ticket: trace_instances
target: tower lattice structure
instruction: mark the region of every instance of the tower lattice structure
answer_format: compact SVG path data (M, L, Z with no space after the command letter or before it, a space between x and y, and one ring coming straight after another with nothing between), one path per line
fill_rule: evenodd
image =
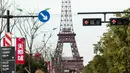
M71 1L69 0L62 0L61 15L60 30L58 36L58 40L55 52L53 59L52 57L53 67L54 65L56 69L56 73L64 73L64 71L70 70L72 69L74 69L78 72L76 73L80 73L82 70L84 66L83 65L83 57L80 57L80 55L78 51L78 48L77 47L75 38L76 34L74 33L72 19L71 5ZM62 55L63 47L64 43L70 43L72 53L72 57L62 57Z

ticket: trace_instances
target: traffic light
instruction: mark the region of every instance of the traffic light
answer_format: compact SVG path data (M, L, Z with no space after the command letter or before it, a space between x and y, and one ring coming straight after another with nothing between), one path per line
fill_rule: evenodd
M100 26L101 24L101 18L84 18L83 21L83 26Z
M128 25L129 23L129 18L110 18L110 25Z

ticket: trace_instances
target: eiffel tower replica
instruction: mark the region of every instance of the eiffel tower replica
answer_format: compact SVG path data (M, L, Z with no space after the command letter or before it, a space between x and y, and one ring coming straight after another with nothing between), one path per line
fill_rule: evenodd
M74 33L72 19L71 4L71 0L62 0L61 15L60 30L58 36L58 40L54 56L52 59L52 64L56 69L56 73L67 73L67 71L74 70L78 73L80 73L83 69L84 65L83 64L83 57L80 57L76 43L75 38L76 34ZM70 43L72 53L72 57L62 57L63 45L65 43Z

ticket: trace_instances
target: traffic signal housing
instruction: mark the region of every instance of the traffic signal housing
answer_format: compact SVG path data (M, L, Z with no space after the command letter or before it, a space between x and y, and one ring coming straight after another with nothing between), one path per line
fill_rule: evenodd
M83 26L101 26L101 18L84 18L83 21Z
M110 18L110 25L128 25L129 23L129 18Z

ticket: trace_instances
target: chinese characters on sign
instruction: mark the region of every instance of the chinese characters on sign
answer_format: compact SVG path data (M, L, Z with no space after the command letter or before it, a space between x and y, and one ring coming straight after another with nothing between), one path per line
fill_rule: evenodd
M16 64L24 64L24 59L25 55L24 57L25 53L24 51L26 50L24 50L25 48L25 39L23 38L16 38Z

